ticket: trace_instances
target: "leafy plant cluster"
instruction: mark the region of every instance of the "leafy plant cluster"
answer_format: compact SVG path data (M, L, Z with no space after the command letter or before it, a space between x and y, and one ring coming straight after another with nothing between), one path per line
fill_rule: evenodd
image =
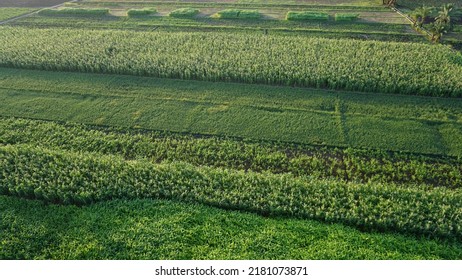
M81 30L39 29L2 27L0 34L0 66L50 70L126 74L173 78L239 82L352 90L359 91L458 97L462 95L462 66L459 62L462 58L462 54L453 52L449 47L420 44L390 43L368 41L324 39L295 36L286 37L249 34L237 34L138 32L114 30Z
M307 21L311 20L320 21L326 21L330 19L330 18L329 14L323 12L303 11L305 12L289 11L286 16L286 19L290 21ZM334 16L335 21L345 21L349 22L357 20L359 18L359 14L353 13L336 13Z
M289 11L286 16L286 20L292 21L295 20L299 21L308 20L320 20L324 21L329 20L329 15L326 13L320 12L302 11L304 12L293 11Z
M75 204L80 205L121 198L125 199L146 198L162 198L201 203L227 209L238 209L273 216L290 216L313 219L328 222L338 222L373 231L391 231L437 237L462 239L462 192L444 189L430 189L422 187L402 188L394 185L345 183L337 181L315 179L310 177L295 178L291 175L264 174L205 167L196 167L183 163L176 163L155 165L147 161L139 160L126 161L118 157L54 151L26 146L2 146L0 150L0 162L2 167L0 175L0 194L38 199L54 203Z
M450 31L452 31L453 27L452 18L455 14L456 8L454 4L446 4L441 6L439 10L434 7L429 7L424 5L415 9L410 15L414 21L414 27L419 29L423 27L424 23L429 23L428 26L431 33L431 40L435 42L439 42L444 34Z
M256 10L252 10L234 9L226 9L216 13L217 17L217 18L224 19L258 19L262 16L260 12Z
M437 187L462 188L462 164L456 160L444 159L433 159L409 155L390 154L385 152L352 149L318 148L308 146L300 147L288 144L255 143L214 137L200 138L186 135L168 134L157 132L123 131L76 125L18 119L0 119L0 144L28 144L45 148L118 155L128 160L135 159L146 159L154 163L180 161L198 165L246 170L251 170L256 172L291 173L297 176L310 176L318 178L334 178L344 181L419 184L425 184Z
M64 8L60 9L43 9L38 12L41 15L52 15L50 16L57 15L66 15L87 16L99 16L108 15L109 13L109 9L107 8Z
M190 8L179 8L181 9L177 9L169 13L170 18L171 17L180 18L192 18L199 14L200 11L198 9Z
M157 13L157 10L154 8L144 8L140 9L130 9L127 11L127 15L130 17L144 16L151 15Z
M359 18L359 14L355 13L336 13L335 16L335 21L345 21L349 22L357 20Z

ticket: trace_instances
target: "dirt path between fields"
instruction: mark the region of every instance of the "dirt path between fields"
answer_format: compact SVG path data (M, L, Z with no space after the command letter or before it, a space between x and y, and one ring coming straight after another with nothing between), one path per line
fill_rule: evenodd
M32 15L36 14L42 9L39 9L32 12L18 16L2 21L0 21L0 25L2 25L13 21L19 19L31 16ZM61 3L47 8L57 8L62 6L66 3L61 1ZM66 1L69 2L76 2L80 0L73 0L71 1Z

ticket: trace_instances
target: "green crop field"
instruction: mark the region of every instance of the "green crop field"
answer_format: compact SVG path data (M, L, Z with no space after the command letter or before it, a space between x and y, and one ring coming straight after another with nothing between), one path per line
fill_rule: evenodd
M462 53L457 50L461 23L452 15L452 30L443 34L439 43L414 27L408 19L383 4L382 0L270 0L176 1L86 0L62 4L52 0L5 1L0 6L0 27L0 259L339 259L462 259ZM407 14L418 6L414 1L398 1L396 6ZM30 12L34 7L43 7L39 12L2 23L6 19ZM444 1L419 1L439 8Z
M263 86L226 83L197 82L125 76L118 76L15 70L0 68L3 78L0 83L1 101L0 106L2 115L103 125L215 135L224 135L255 139L336 146L348 146L441 155L462 156L462 146L454 140L462 133L462 101L436 98L352 93ZM361 133L363 127L368 127L367 133ZM248 118L253 118L254 122L248 122Z
M0 21L1 21L16 17L33 11L33 9L27 8L0 8Z
M411 31L408 25L400 23L367 22L361 21L339 23L333 20L329 21L291 21L261 20L257 21L233 20L223 20L211 18L198 17L191 19L169 17L156 15L158 16L134 17L119 16L91 17L56 17L38 15L20 19L7 24L15 26L49 28L54 27L80 29L82 25L95 29L117 29L143 31L163 31L174 32L178 31L199 32L234 33L261 34L265 32L270 34L291 36L300 35L307 37L342 38L351 38L363 40L373 40L407 42L424 42L425 38ZM125 15L125 10L121 10L120 14Z
M453 52L448 47L412 44L305 38L298 36L285 37L258 35L211 34L130 32L118 31L92 31L48 29L1 28L0 39L5 42L0 47L0 66L66 71L94 72L141 75L168 78L194 79L210 81L225 81L339 89L376 92L458 97L462 95L462 54ZM63 52L69 53L63 57Z
M265 218L254 214L232 211L226 211L200 205L162 200L118 200L81 207L69 206L48 205L38 201L31 201L4 196L0 196L0 228L11 228L11 232L1 231L0 259L460 259L462 255L462 246L458 243L436 240L429 240L396 234L366 233L340 225L328 225L314 221L279 218ZM38 244L34 246L23 246L26 244ZM153 242L158 246L150 246Z

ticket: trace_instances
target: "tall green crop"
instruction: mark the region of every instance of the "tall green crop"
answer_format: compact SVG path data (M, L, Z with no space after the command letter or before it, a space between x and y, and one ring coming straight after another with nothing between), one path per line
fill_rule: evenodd
M298 36L269 36L253 34L239 34L135 32L109 30L101 31L50 29L33 29L2 27L0 31L0 66L56 70L141 75L170 78L193 79L212 81L224 81L338 89L361 91L439 96L462 97L462 54L452 51L449 47L437 45L309 38Z
M391 155L386 152L366 150L308 147L298 147L288 144L255 143L215 137L202 137L154 132L127 131L123 132L115 129L91 127L83 125L66 125L50 122L16 119L0 119L0 144L27 144L52 149L87 152L122 156L126 159L147 159L153 162L161 162L182 161L197 165L245 170L251 170L256 172L289 173L299 176L310 176L320 178L336 178L343 181L366 182L399 183L406 187L410 184L425 184L443 188L462 188L462 165L460 161L445 159L432 159L409 155Z
M109 13L109 9L105 8L64 8L60 9L43 9L39 11L39 14L49 16L60 15L81 16L101 16L108 15Z
M157 10L154 8L144 8L140 9L130 9L127 11L127 15L130 17L145 16L151 15L157 13Z
M126 161L118 157L111 157L46 150L22 146L2 146L0 150L0 194L4 194L39 199L51 202L70 204L83 204L120 198L163 198L197 202L227 209L238 209L255 212L265 215L287 215L330 222L339 222L369 230L393 231L423 235L462 239L462 194L459 190L429 189L424 187L402 188L393 185L345 183L331 180L319 180L308 177L302 178L295 178L291 175L258 174L253 172L236 171L203 167L196 167L182 163L155 165L146 161Z
M310 20L319 20L324 21L329 20L329 16L327 13L315 12L305 11L303 12L289 11L286 16L287 21L288 20L295 20L299 21Z

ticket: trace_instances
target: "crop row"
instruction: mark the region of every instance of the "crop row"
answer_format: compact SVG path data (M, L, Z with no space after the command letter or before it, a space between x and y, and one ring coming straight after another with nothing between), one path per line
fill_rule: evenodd
M188 135L168 134L158 132L122 131L108 128L104 129L82 125L61 124L57 123L8 118L0 120L0 144L27 144L52 149L119 155L127 159L146 159L155 163L181 161L193 164L242 170L251 170L256 172L291 173L297 176L310 176L318 178L326 178L333 177L342 181L425 184L439 187L462 188L462 163L454 159L433 159L409 155L390 154L385 152L350 149L320 148L285 144L248 142L214 137L200 138Z
M303 12L289 11L286 16L286 19L289 20L327 20L329 19L329 15L327 13L319 12L307 12L309 11Z
M325 21L329 20L330 17L328 13L322 12L304 11L306 12L289 11L286 16L287 21L288 20L305 21L310 20L321 21ZM357 19L358 19L359 15L360 14L348 13L336 13L334 16L335 21L353 21Z
M43 9L39 11L39 15L51 16L60 15L83 16L103 16L109 14L109 9L95 8L88 9L84 8L63 8L61 9ZM215 18L226 19L258 19L262 18L262 14L258 10L236 9L224 9L211 16ZM286 20L327 20L330 18L329 14L322 12L315 12L309 11L305 12L289 11L286 16ZM193 18L200 13L200 9L188 8L180 8L169 13L169 16L181 18ZM129 9L126 14L131 17L136 16L144 16L153 14L157 12L157 9L153 8L144 8L140 9ZM351 21L357 19L359 15L358 14L344 13L335 13L335 20Z
M194 33L132 32L117 30L78 30L18 28L2 27L0 31L0 66L50 70L124 74L213 81L225 81L339 89L362 91L457 97L462 95L462 55L445 46L408 43L387 43L368 41L326 39L291 36L284 37L271 35Z
M259 11L255 10L251 10L231 9L228 9L217 12L216 16L217 18L226 19L258 19L262 17L262 15Z
M337 181L307 178L295 178L291 175L260 174L256 173L204 167L196 167L183 163L162 164L156 165L146 161L125 161L119 157L97 156L87 154L52 151L28 146L1 146L0 151L1 174L0 179L0 194L12 195L43 200L54 203L75 204L84 204L121 198L127 199L142 198L162 198L186 201L192 201L227 209L237 209L259 213L263 215L290 216L313 219L330 222L339 222L368 230L391 231L429 236L462 239L462 192L442 189L410 188L401 188L393 185L344 183Z
M388 7L381 5L368 6L362 5L327 5L303 3L302 2L294 3L287 3L287 1L278 3L271 1L263 3L255 3L256 1L230 1L152 1L148 1L150 5L167 9L171 7L192 7L208 9L212 8L217 9L254 9L259 8L267 10L277 8L277 9L318 10L345 10L349 11L353 10L358 11L385 12L389 12ZM123 8L127 7L126 1L118 2L110 2L80 1L77 3L68 3L63 4L67 7L114 7ZM136 6L143 7L148 3L139 2L130 2L130 6Z
M120 17L105 18L89 17L85 18L85 28L90 29L117 29L145 31L149 31L156 27L158 31L202 32L207 31L243 33L261 33L263 29L268 29L268 33L272 35L292 35L299 34L305 36L311 36L340 39L341 38L351 38L372 40L410 42L423 42L427 39L418 34L408 33L407 26L400 24L360 22L358 21L344 22L328 21L278 21L274 20L256 21L251 20L238 22L230 20L224 21L211 21L206 18L199 18L195 20L190 20L178 19L173 17L151 16L128 17L130 18ZM38 28L38 27L49 28L53 27L82 29L82 20L77 17L49 17L37 16L23 18L15 21L9 25ZM367 38L363 35L367 32Z
M179 18L190 18L194 17L199 14L200 11L198 9L190 8L179 8L181 9L177 9L169 13L169 16Z
M157 10L154 8L144 8L140 9L130 9L127 11L127 15L130 17L143 16L145 16L157 13Z
M83 16L104 16L109 14L109 9L107 8L63 8L61 9L43 9L38 12L38 14L43 15L51 16L58 15L62 15Z

